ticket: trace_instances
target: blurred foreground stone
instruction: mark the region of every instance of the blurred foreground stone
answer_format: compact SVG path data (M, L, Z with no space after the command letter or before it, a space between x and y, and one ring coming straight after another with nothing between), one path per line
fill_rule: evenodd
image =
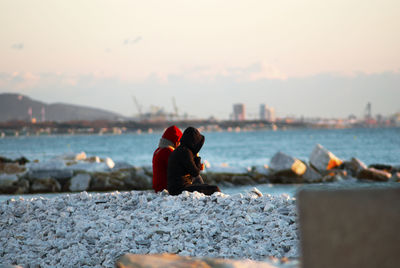
M325 190L304 190L299 193L298 198L300 221L300 232L303 266L308 268L319 267L329 268L334 267L362 267L366 268L373 267L400 267L400 235L399 231L400 221L400 187L392 188L348 190L333 191Z
M228 259L208 258L199 258L179 256L174 254L161 254L147 255L129 254L125 254L117 260L115 267L120 268L162 268L166 267L187 268L193 267L200 268L213 268L211 267L220 268L252 268L256 267L261 268L274 268L279 267L268 263L249 260L232 260Z

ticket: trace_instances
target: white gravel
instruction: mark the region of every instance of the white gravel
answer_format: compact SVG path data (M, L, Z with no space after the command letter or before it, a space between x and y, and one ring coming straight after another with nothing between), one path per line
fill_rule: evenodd
M299 257L299 240L295 199L285 194L279 196L263 195L256 188L245 194L226 195L218 192L212 196L206 196L202 194L185 192L179 196L170 196L164 192L157 194L139 191L92 194L85 192L78 194L67 194L52 198L12 199L0 203L0 264L16 264L30 267L39 265L43 267L65 266L96 267L113 267L116 259L126 253L146 254L167 252L187 256L203 256L241 259L264 260L269 256L279 257Z

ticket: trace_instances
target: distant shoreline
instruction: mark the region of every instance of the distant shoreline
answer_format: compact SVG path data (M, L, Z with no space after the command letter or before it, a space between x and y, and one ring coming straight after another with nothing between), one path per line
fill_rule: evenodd
M370 124L364 122L348 123L321 123L319 122L313 123L298 121L293 121L282 120L273 122L269 121L256 120L234 121L229 120L225 121L205 120L175 121L140 122L134 121L115 121L99 120L97 121L82 121L60 122L43 122L33 123L21 121L0 122L0 138L11 136L62 135L74 135L78 134L91 135L96 135L111 134L115 135L124 134L141 134L159 132L171 125L176 125L183 129L189 126L193 126L207 132L235 132L265 130L278 131L276 130L319 129L343 129L366 128L398 128L400 125L394 122L390 123L386 122L381 124L376 123Z

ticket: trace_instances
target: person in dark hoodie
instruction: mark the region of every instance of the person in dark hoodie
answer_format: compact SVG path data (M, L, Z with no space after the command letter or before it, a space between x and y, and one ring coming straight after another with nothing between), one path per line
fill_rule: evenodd
M195 127L188 127L184 132L181 138L179 146L171 154L169 158L167 174L168 184L167 186L169 194L174 195L178 195L184 191L192 192L197 191L209 195L213 194L215 192L220 192L220 190L217 186L205 184L200 176L200 172L204 167L198 154L204 143L205 138Z

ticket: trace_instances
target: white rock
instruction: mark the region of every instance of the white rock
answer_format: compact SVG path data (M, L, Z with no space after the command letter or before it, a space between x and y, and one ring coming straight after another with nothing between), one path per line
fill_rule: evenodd
M111 158L108 157L104 160L106 164L110 169L114 168L115 164L113 160Z
M305 182L313 183L314 182L320 181L322 179L322 175L317 171L313 168L307 164L306 167L306 171L302 176Z
M83 192L79 194L59 195L52 199L38 198L0 202L0 260L0 263L17 263L23 266L35 264L48 267L55 263L61 266L92 266L113 267L115 259L125 252L141 254L170 252L182 255L262 260L271 255L277 257L299 257L295 199L287 195L275 196L265 195L259 196L252 193L232 195L219 195L207 196L186 192L178 197L145 192L133 191L132 192L95 194Z
M78 174L70 179L70 181L69 190L73 192L79 192L88 190L90 185L91 177L89 174L83 173L82 174Z
M341 160L332 153L319 144L317 144L314 148L309 158L310 164L320 171L325 171L338 166L342 163L342 160Z
M297 159L286 154L281 152L277 152L273 157L271 160L270 164L270 168L274 171L291 171L296 174L298 175L302 175L306 172L306 167L304 163Z

